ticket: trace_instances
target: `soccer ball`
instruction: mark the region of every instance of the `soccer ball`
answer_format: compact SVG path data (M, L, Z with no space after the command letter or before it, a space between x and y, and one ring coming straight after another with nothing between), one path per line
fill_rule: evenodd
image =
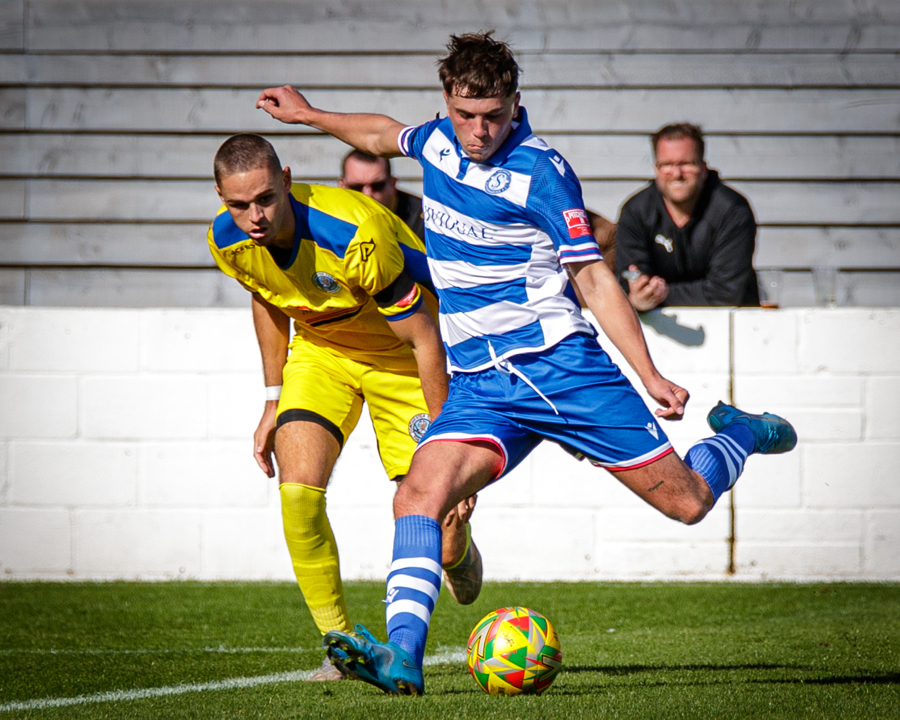
M469 638L467 649L467 661L469 670L479 687L491 694L540 694L550 686L561 668L561 644L553 626L547 618L531 609L519 607L505 607L491 612L476 625Z

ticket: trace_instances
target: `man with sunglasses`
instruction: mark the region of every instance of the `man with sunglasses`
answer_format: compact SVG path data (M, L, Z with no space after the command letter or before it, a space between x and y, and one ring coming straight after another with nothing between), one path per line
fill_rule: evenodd
M340 187L360 192L375 200L393 212L424 242L424 219L422 213L422 198L398 189L397 180L392 174L390 159L375 156L359 150L354 149L345 155L342 161L342 173L339 183Z
M616 268L621 284L635 310L647 311L659 306L759 306L759 298L756 275L751 262L755 247L756 223L748 201L741 195L721 182L716 171L709 169L704 160L704 139L700 128L687 122L665 126L652 135L656 178L623 205L618 222L616 242Z

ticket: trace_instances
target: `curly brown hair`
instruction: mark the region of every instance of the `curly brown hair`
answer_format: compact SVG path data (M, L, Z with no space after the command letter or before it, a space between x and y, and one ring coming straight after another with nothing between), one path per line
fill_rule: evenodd
M492 37L494 30L480 33L468 33L460 35L452 35L447 46L448 54L438 60L439 76L447 96L455 94L459 97L477 98L510 97L517 91L520 70L509 45Z

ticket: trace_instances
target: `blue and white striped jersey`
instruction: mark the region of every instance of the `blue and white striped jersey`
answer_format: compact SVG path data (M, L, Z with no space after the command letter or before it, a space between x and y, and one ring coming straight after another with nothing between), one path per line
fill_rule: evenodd
M440 326L452 371L473 372L515 355L550 348L572 333L596 334L592 326L582 315L564 263L602 259L583 205L580 183L568 163L560 155L532 133L522 107L506 141L484 164L472 161L462 150L448 118L434 120L421 126L403 128L398 140L402 154L418 159L424 170L423 209L429 267L440 301Z

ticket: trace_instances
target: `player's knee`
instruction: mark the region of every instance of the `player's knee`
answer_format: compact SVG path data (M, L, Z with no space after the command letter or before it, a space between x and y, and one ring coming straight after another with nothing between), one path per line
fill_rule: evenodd
M693 525L698 523L704 519L713 506L714 502L711 493L707 496L699 493L697 495L684 497L679 505L678 511L676 519L687 525Z

